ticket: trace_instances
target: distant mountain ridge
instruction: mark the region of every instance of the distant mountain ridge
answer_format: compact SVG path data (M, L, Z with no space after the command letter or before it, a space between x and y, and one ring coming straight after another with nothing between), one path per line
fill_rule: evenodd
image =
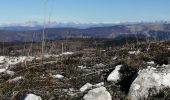
M166 23L136 23L134 24L124 24L106 25L96 26L88 28L66 27L61 27L55 28L57 27L46 28L45 31L45 38L49 40L61 39L70 38L114 38L125 37L132 36L136 36L140 37L143 36L165 40L170 39L170 24ZM17 28L15 31L15 28L11 30L11 29L0 28L0 41L4 41L8 42L19 41L21 42L26 41L41 41L42 39L42 35L43 29L41 28L37 28L34 26L33 25L31 30L27 30L23 29L18 31ZM23 26L26 27L28 26Z
M37 30L45 28L43 27L50 28L77 28L82 29L95 27L99 27L112 26L117 24L115 23L81 23L69 22L65 23L57 22L53 21L55 22L47 22L45 23L33 21L33 22L18 23L10 24L2 25L1 24L0 29L6 30L17 31L22 31Z

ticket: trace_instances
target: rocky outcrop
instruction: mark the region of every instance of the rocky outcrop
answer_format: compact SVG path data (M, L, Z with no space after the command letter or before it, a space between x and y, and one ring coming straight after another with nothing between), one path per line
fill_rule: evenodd
M163 65L161 66L157 66L156 68L148 66L148 68L146 69L141 70L138 72L138 76L134 81L131 86L129 91L128 96L131 100L138 100L143 98L147 98L149 96L159 93L160 90L167 87L170 87L170 65Z

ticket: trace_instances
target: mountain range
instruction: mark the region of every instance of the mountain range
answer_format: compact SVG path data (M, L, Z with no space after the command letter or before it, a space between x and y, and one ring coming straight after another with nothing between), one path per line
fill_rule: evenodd
M113 39L123 37L133 36L144 37L149 37L164 40L170 39L170 24L165 22L163 23L159 22L149 23L119 23L115 24L93 23L84 24L80 23L60 23L52 22L44 24L42 23L33 22L29 22L29 23L20 24L6 25L0 27L0 41L11 42L20 41L18 42L31 41L41 41L42 39L43 32L44 30L45 39L52 40L70 38L109 38Z
M117 23L83 23L69 22L65 23L59 22L52 21L54 22L47 22L43 23L43 22L30 21L30 22L21 23L17 23L9 24L0 25L0 29L15 31L23 31L34 30L43 29L44 27L49 28L69 28L67 27L72 28L76 28L83 29L95 27L101 27L108 26L112 26L116 24L119 24Z

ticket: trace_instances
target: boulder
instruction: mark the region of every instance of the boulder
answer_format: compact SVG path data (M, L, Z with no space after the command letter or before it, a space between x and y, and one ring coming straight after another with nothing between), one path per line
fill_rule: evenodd
M170 87L170 65L164 65L162 66L157 66L157 68L151 67L146 68L148 69L143 69L138 72L138 76L134 81L130 87L129 91L128 96L131 100L138 100L143 98L147 98L149 96L159 93L160 90L167 87Z
M110 74L107 78L107 81L116 82L120 79L119 71L122 66L123 65L117 65L115 68Z
M107 91L105 87L98 87L100 88L96 88L89 91L83 98L85 100L112 100L110 93Z
M37 96L33 94L28 94L24 100L41 100L43 99L39 96Z
M89 89L93 89L92 88L93 85L89 83L87 83L81 87L80 90L82 92L83 92Z

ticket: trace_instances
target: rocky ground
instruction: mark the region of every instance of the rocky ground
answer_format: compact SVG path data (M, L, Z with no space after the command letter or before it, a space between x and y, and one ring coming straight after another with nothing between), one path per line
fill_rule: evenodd
M126 44L121 46L101 48L94 48L90 47L75 51L68 50L67 52L59 53L60 52L51 54L47 53L43 56L33 55L30 56L26 55L20 55L16 56L4 55L0 56L0 96L1 100L127 100L163 100L161 99L168 100L170 99L170 42L152 42L148 43L144 42L141 42L137 44Z

